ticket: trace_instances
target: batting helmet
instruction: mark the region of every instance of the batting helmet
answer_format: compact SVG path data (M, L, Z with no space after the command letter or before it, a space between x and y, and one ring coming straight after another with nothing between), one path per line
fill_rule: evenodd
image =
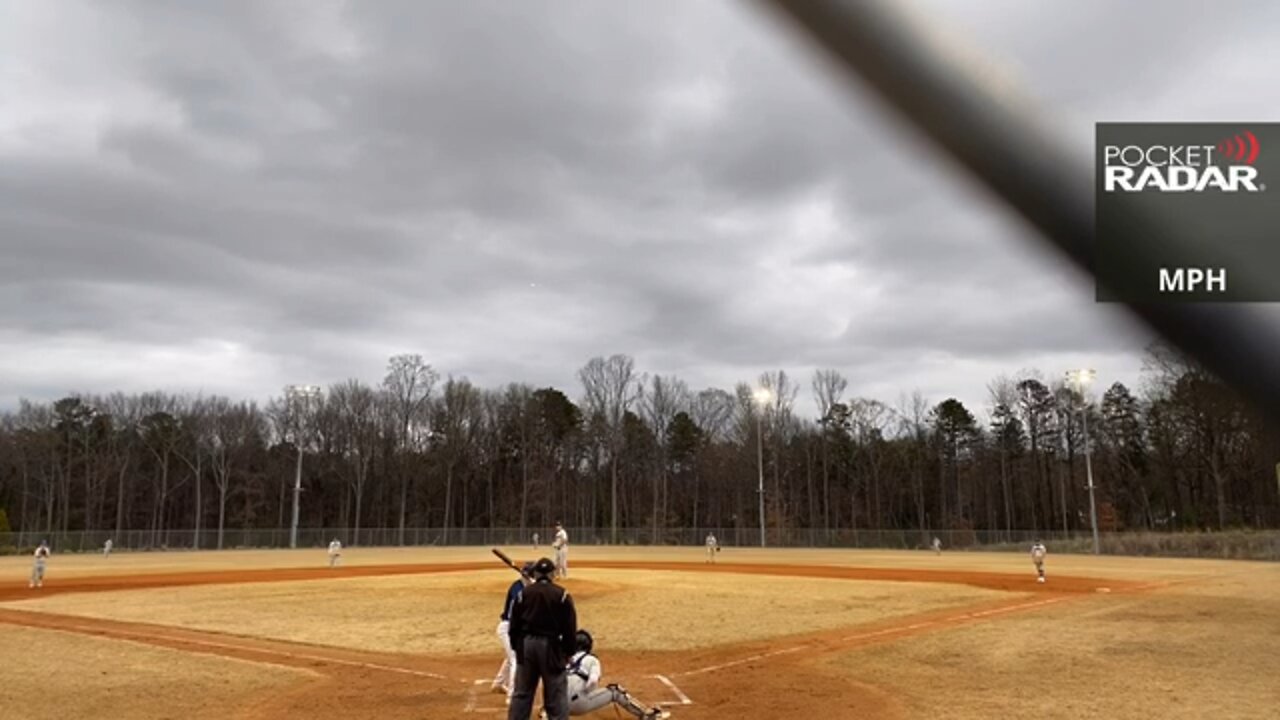
M575 636L576 647L578 651L590 654L593 648L593 639L591 634L587 630L579 629Z
M535 575L542 576L551 576L555 571L556 567L553 561L545 557L540 559L534 564L533 571Z
M534 570L535 566L535 562L531 561L527 561L522 565L521 570L524 575L530 575Z

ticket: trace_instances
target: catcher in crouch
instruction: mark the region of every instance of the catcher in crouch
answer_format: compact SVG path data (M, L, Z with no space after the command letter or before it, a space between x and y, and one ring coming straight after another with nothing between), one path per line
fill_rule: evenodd
M670 713L658 707L649 708L632 698L625 689L616 684L610 684L602 688L598 686L602 671L602 666L598 658L592 654L594 640L588 631L581 629L575 634L576 650L568 666L568 692L571 716L586 715L612 704L637 718L645 719L670 717Z

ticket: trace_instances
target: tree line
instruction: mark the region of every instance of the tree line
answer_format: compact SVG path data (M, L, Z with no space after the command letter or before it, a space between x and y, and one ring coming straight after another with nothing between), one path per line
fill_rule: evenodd
M756 528L761 483L769 528L856 532L868 530L1086 530L1090 526L1085 457L1088 442L1101 530L1280 527L1279 435L1227 385L1166 347L1151 348L1141 394L1118 382L1091 392L1031 370L992 380L982 418L954 397L933 404L918 393L891 404L850 394L848 381L836 370L818 370L808 380L814 407L798 408L801 381L782 371L765 372L753 383L694 391L677 377L641 374L628 356L594 357L578 370L576 392L518 384L481 389L462 377L443 377L419 355L394 356L376 385L352 378L314 393L286 392L265 402L165 393L74 395L49 403L24 401L0 418L0 507L15 531L195 530L207 546L222 547L226 530L289 526L295 472L302 472L301 527L399 528L436 527L447 535L471 528L545 529L558 520L578 528L647 528L657 539L668 528Z

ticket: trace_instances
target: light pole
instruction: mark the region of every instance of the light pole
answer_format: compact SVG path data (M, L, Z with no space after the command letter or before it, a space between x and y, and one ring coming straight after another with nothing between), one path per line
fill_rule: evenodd
M1092 369L1082 369L1067 372L1067 379L1074 384L1081 397L1082 428L1090 506L1091 522L1093 542L1093 551L1095 555L1100 554L1100 544L1097 517L1095 494L1095 487L1092 470L1087 418L1087 404L1084 400L1084 388L1088 386L1096 376L1096 372Z
M773 397L772 392L767 388L762 387L756 390L753 395L757 405L757 433L758 467L758 492L759 510L760 544L762 548L766 546L766 535L764 489L763 444L763 415L766 407Z
M295 482L293 496L292 519L290 538L290 549L296 548L299 523L303 452L303 445L301 435L301 420L297 414L297 403L302 403L304 410L312 398L318 397L321 391L318 386L306 385L290 385L285 388L286 396L291 406L291 412L295 414L294 419L296 424L294 441L297 446L297 456Z

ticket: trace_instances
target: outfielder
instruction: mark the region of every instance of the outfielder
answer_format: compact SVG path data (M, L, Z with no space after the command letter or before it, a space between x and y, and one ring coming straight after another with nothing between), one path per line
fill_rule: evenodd
M50 555L50 549L47 540L43 540L34 552L34 562L29 584L29 588L38 588L42 587L47 561Z
M602 672L602 665L593 652L593 638L587 630L578 630L575 636L577 650L570 661L568 668L568 689L570 716L586 715L613 704L637 718L645 719L670 717L670 713L658 707L649 708L632 698L623 688L616 684L610 684L601 689L598 685Z
M526 562L521 569L522 575L509 586L496 630L496 634L504 650L504 660L491 685L491 691L505 693L509 704L513 693L518 661L516 652L510 637L510 626L511 612L521 593L528 583L534 566L534 562Z
M103 550L104 554L104 558L109 558L113 548L113 543L112 539L108 538L104 544Z
M941 555L942 544L941 539L935 536L932 541L932 546L936 554Z
M568 574L567 547L569 542L567 533L560 522L555 524L556 530L552 546L554 550L556 570L556 578L567 578Z
M338 539L334 538L329 544L328 551L329 567L335 567L340 563L342 545Z
M535 532L532 534L532 538L533 548L536 550L539 544L539 534Z
M1031 550L1031 557L1036 569L1038 575L1037 582L1042 583L1046 583L1046 577L1044 567L1044 561L1047 554L1047 549L1041 540L1037 540Z
M717 540L712 532L707 535L705 542L707 553L707 558L706 562L715 564L715 556L719 549Z

